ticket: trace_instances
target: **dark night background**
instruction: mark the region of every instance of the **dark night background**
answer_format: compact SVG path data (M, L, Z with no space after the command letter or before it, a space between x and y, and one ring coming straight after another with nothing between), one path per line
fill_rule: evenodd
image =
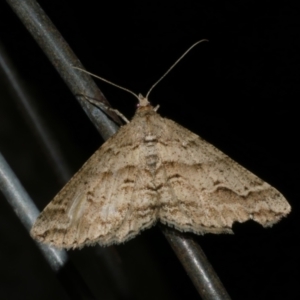
M203 43L194 48L152 92L150 98L154 105L160 104L159 113L181 124L204 138L283 193L292 207L292 213L272 228L266 229L251 221L233 226L235 235L227 236L205 235L196 238L233 299L299 299L299 166L299 117L300 75L299 42L300 20L298 1L127 1L41 1L40 4L84 65L90 71L134 91L145 95L150 87L190 45L203 38L209 39L210 43ZM8 54L42 118L61 148L70 167L74 173L100 145L103 141L72 95L39 47L4 0L0 2L0 42ZM126 244L111 248L126 277L124 284L134 299L199 299L197 292L159 229L156 227L146 231ZM63 289L29 236L2 195L0 195L0 299L66 299ZM40 209L48 203L63 185L57 179L47 158L0 72L0 150ZM118 293L113 276L101 255L93 247L69 252L74 264L97 299L124 299ZM134 113L137 101L130 94L98 81L100 88L112 105L130 118Z

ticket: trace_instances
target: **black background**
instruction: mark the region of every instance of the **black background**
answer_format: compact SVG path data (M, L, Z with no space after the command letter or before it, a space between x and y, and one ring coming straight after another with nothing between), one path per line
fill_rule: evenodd
M206 235L197 239L233 299L299 299L299 158L299 45L299 2L281 1L280 5L270 1L52 1L40 0L40 4L84 65L88 70L138 93L145 94L150 87L190 45L203 38L209 39L209 43L203 43L194 48L151 93L150 100L154 105L160 104L159 114L175 121L200 135L247 168L274 186L285 195L293 209L290 215L270 229L265 229L253 222L233 225L235 235L227 236ZM33 39L7 4L0 1L0 41L14 64L24 85L32 96L43 121L51 130L74 173L102 143L101 138L61 79ZM110 249L116 254L127 279L127 285L135 299L199 299L198 295L182 267L157 227L146 231L130 242ZM0 299L65 299L63 289L7 203L1 195L0 208ZM5 79L0 80L0 150L40 209L46 205L63 185L57 179L47 158L7 86ZM123 299L117 293L112 276L92 247L70 252L72 260L94 294L100 299ZM102 82L97 83L112 105L131 119L138 101L130 95Z

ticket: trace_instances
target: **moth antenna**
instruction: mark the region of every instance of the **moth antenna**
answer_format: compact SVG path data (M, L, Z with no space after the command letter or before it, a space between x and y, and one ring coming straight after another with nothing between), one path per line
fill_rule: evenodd
M139 96L130 90L123 87L112 82L101 77L96 75L81 68L74 66L72 67L75 69L77 69L83 72L92 76L105 82L118 88L128 92L129 93L131 93L133 95L140 101L140 100Z
M171 71L188 52L198 44L203 42L205 41L209 42L208 41L207 39L203 39L195 43L182 54L168 70L161 76L159 80L154 83L147 93L145 98L148 99L150 93L157 84Z
M159 80L154 83L149 90L146 95L146 97L144 97L140 94L138 95L133 92L130 90L114 83L106 79L87 71L81 68L74 66L72 68L77 69L83 72L103 81L107 83L125 91L135 96L139 101L139 106L145 106L149 104L148 98L150 93L157 84L175 67L188 53L193 48L197 45L205 41L209 42L208 41L207 39L203 39L195 43L184 52L175 62L159 79Z

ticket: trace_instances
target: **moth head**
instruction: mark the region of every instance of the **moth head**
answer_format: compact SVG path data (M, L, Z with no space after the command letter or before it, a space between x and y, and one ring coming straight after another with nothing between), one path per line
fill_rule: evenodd
M149 106L151 105L149 101L148 102L148 98L143 96L142 94L138 94L138 101L139 99L138 107L144 107Z

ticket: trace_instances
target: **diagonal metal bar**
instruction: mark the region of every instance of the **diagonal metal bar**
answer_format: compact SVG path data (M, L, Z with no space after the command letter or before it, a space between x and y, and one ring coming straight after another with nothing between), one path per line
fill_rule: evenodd
M26 89L24 89L16 71L0 43L0 68L6 76L8 82L7 86L11 90L13 98L22 109L22 114L29 124L31 129L34 129L37 138L45 151L43 152L52 162L51 166L54 168L57 177L63 184L71 177L71 173L69 169L66 161L59 149L56 145L54 137L52 137L50 130L46 127L46 123L42 121L35 107L35 103L28 94ZM107 269L110 273L114 286L114 293L120 299L131 299L133 298L125 275L121 266L116 259L115 251L111 251L111 248L101 248L97 246L97 257L107 265ZM71 299L93 299L90 292L86 286L77 270L73 266L69 260L68 263L57 266L57 270L55 269L57 277L67 291ZM30 219L29 226L25 226L29 230L38 214L37 209L33 203L25 200L14 203L10 197L6 197L9 204L25 218L27 211L34 216ZM51 262L55 261L49 251L48 247L40 247L45 257ZM10 176L7 176L7 182L10 182ZM55 170L56 164L59 164L59 168ZM24 205L29 209L23 210ZM4 182L3 186L8 186ZM16 186L16 191L20 190ZM6 167L1 170L5 171ZM36 245L42 246L40 243ZM30 204L26 205L27 201Z
M119 118L112 112L108 110L105 114L87 101L81 95L83 94L95 99L97 99L108 107L110 106L104 96L89 75L74 69L73 66L84 69L84 67L48 17L35 0L6 0L42 49L72 92L76 96L82 107L101 135L104 139L108 139L117 129L116 125L107 115L120 124Z
M4 158L0 152L0 189L26 229L29 231L38 215L39 215L39 211L27 193L14 173L9 166ZM60 270L67 261L68 257L66 251L62 250L58 250L52 247L38 243L37 244L40 249L51 267L55 272Z
M47 128L44 124L43 120L39 116L32 103L31 99L26 92L21 83L18 77L17 73L9 59L2 45L0 43L0 68L6 77L9 83L8 85L12 91L13 97L21 108L24 115L31 128L35 131L36 136L40 140L40 144L49 159L57 177L61 183L65 183L72 176L71 171L68 166L59 148L54 139Z
M213 268L207 259L203 251L197 242L194 240L192 235L183 233L163 225L160 225L162 230L169 243L183 266L187 272L198 292L204 300L229 300L231 299Z
M40 212L39 211L26 191L0 152L0 189L3 194L26 229L29 231ZM65 250L59 250L47 245L39 243L36 243L37 246L54 272L58 275L58 279L62 282L70 299L82 300L87 299L93 300L94 298L84 282L78 272L69 261L68 256Z
M90 78L83 73L74 72L73 65L83 68L79 63L79 61L63 39L57 30L36 2L32 0L6 0L10 5L39 44L63 78L72 91L77 97L81 94L85 94L90 97L97 99L104 102L102 93L97 88ZM165 235L179 259L180 259L202 298L207 300L216 299L230 299L222 284L208 262L199 245L193 242L182 233L180 237L176 234L170 234L164 230ZM88 115L105 140L118 129L103 113L101 113L87 102L79 98L79 101ZM209 269L209 272L204 271Z

